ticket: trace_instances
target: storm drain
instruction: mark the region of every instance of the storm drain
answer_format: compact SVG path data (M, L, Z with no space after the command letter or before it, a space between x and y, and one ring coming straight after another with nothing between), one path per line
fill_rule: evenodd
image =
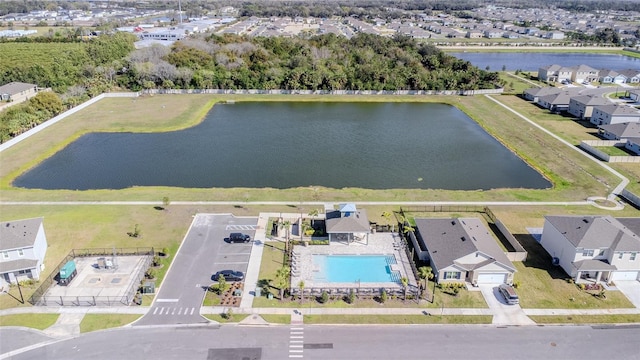
M304 350L305 349L333 349L333 344L331 343L316 343L318 344L311 343L307 343L303 345Z

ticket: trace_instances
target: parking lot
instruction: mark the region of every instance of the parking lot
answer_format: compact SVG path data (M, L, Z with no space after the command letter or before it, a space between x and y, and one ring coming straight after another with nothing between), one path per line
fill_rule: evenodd
M215 272L226 269L246 272L251 251L252 243L228 243L223 240L233 232L240 232L250 235L252 239L255 234L254 230L257 224L257 217L236 217L230 214L199 214L196 215L170 268L150 310L136 325L180 324L206 322L204 318L200 316L199 310L207 288L212 282L212 276Z

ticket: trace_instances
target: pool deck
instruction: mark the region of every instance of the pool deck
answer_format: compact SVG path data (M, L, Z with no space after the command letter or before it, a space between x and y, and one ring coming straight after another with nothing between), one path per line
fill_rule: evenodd
M310 245L306 246L296 245L293 250L291 285L292 290L296 290L300 281L304 281L305 289L321 291L325 289L330 291L335 290L357 289L361 291L369 291L376 289L402 290L402 285L395 282L376 282L360 283L356 282L340 283L318 282L314 280L314 270L313 255L394 255L398 265L392 269L400 272L400 278L405 277L409 280L409 286L418 286L413 274L409 260L405 251L402 247L402 242L398 234L392 233L371 233L367 240L352 242L348 244L344 242L333 242L329 245Z

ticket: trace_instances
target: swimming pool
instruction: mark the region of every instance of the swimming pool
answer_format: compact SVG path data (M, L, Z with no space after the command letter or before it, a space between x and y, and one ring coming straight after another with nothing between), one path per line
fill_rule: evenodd
M366 283L400 282L400 272L391 270L391 265L398 264L394 255L313 255L313 280L317 282L342 283L351 283L355 282Z

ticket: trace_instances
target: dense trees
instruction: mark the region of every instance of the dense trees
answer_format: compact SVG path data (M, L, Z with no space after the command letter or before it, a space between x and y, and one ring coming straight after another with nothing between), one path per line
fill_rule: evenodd
M127 80L121 80L121 85L134 89L150 87L242 89L334 90L439 90L493 88L499 83L497 74L478 69L467 62L448 55L431 45L419 44L409 37L397 36L390 38L367 34L360 34L350 39L329 34L308 38L246 38L228 35L220 36L215 35L183 41L169 49L158 46L134 51L128 58Z
M22 104L12 106L0 113L0 144L15 136L20 134L53 117L62 112L65 108L59 96L52 92L40 92L34 97Z

